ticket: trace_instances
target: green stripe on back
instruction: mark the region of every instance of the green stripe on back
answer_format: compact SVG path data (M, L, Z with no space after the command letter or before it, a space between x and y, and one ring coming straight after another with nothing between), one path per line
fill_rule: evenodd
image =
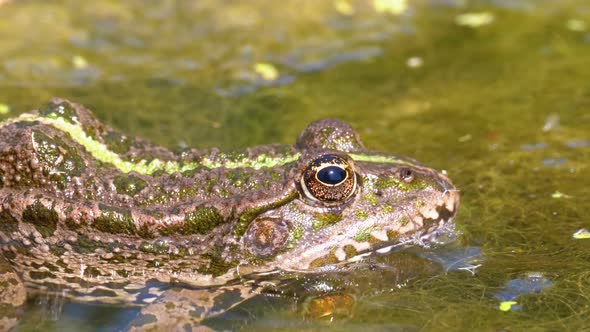
M157 171L163 171L169 174L191 170L201 166L213 169L221 167L230 168L249 168L258 169L282 165L299 159L299 154L292 155L280 158L264 155L260 155L255 159L249 159L245 158L235 161L218 162L210 159L205 159L198 163L194 162L179 163L175 161L165 161L158 159L154 159L150 161L142 160L136 163L124 160L116 153L108 149L106 145L98 141L87 135L79 124L72 124L61 117L51 118L25 113L17 118L3 122L0 126L4 126L13 123L21 121L37 121L43 124L50 125L69 134L73 140L83 146L98 161L111 164L122 172L127 173L133 171L142 174L152 174Z

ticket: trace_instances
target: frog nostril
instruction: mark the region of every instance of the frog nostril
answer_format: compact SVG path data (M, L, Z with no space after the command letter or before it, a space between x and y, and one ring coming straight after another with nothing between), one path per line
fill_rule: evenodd
M452 185L448 179L442 177L437 179L437 182L443 191L444 194L446 195L451 192L457 192L458 190Z

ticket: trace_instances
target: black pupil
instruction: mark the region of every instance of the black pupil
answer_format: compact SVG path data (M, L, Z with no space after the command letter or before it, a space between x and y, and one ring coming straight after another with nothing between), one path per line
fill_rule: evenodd
M329 166L320 170L317 174L317 178L323 183L331 185L335 185L343 181L346 177L346 171L340 167L334 166Z

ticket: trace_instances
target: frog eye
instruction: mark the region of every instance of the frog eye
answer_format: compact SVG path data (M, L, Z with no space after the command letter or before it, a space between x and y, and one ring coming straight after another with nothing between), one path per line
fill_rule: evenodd
M351 164L345 159L339 156L331 155L324 155L310 162L304 171L301 180L301 186L306 196L313 200L328 202L337 202L342 201L348 198L354 193L357 182L355 174Z

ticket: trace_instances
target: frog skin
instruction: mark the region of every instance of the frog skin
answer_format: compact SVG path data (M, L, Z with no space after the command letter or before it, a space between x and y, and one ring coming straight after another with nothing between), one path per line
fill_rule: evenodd
M292 146L275 145L259 146L224 154L217 149L171 151L138 138L129 137L103 124L81 105L55 98L46 107L0 123L0 241L3 254L0 294L0 304L16 308L24 303L24 284L27 294L57 291L76 300L141 305L152 302L163 294L165 288L151 287L149 297L142 291L148 283L177 284L207 292L209 298L230 291L249 276L276 271L315 271L357 260L376 252L384 253L403 243L421 244L435 239L440 230L451 225L459 204L459 193L446 176L409 158L367 150L356 132L347 124L335 119L318 120L309 125Z

